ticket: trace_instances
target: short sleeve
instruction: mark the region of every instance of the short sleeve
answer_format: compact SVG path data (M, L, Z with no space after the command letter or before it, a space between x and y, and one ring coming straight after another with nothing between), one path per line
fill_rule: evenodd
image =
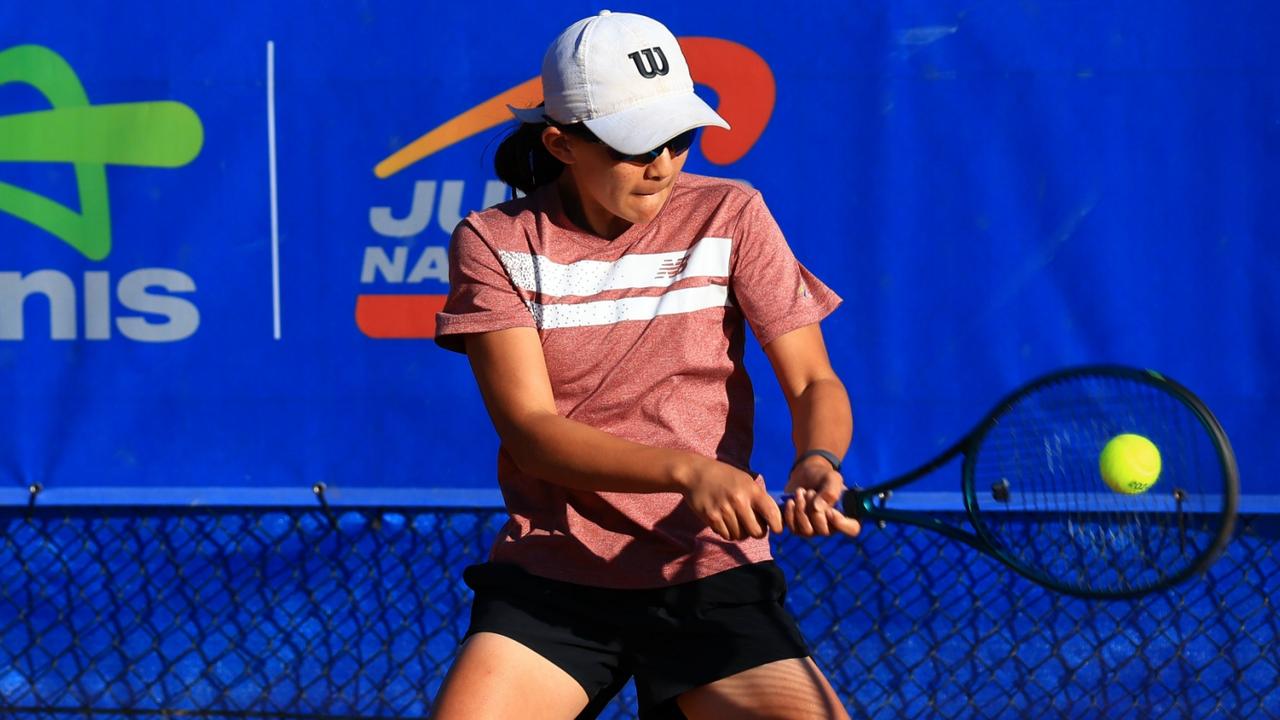
M799 263L760 194L756 191L742 211L734 235L734 256L731 268L731 285L734 297L762 347L790 331L821 321L839 306L842 299Z
M456 226L449 247L449 290L443 310L437 314L435 341L440 347L457 352L465 352L464 335L494 331L515 327L535 327L531 312L509 278L495 250L488 244L468 218Z

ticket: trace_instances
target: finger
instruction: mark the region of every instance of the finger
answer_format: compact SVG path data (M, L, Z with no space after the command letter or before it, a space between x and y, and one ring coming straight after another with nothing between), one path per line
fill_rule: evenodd
M754 515L759 521L763 531L778 533L782 528L782 514L781 509L764 487L760 486L751 498L751 505Z
M835 471L831 471L825 474L818 490L820 496L830 505L838 505L845 488L841 474Z
M814 528L815 534L824 536L829 535L831 531L828 522L828 512L831 508L830 504L825 501L820 495L814 497L810 509L810 520Z
M730 507L727 512L721 513L722 520L728 532L727 539L736 541L742 539L741 529L739 525L737 516L732 507Z
M829 523L833 530L850 537L856 537L860 532L861 525L858 520L847 516L834 509L830 510Z
M812 536L813 532L813 527L809 519L809 507L808 502L809 490L801 489L797 491L795 498L795 530L798 535L805 537Z
M748 498L740 500L735 503L735 509L738 514L738 523L743 533L743 537L761 538L765 536L765 532L758 520L756 516L756 512L752 499Z
M769 525L769 530L775 533L782 533L782 509L773 503L772 498L766 497L764 504L764 519Z
M725 524L718 516L712 518L708 518L708 525L716 534L726 540L732 540Z
M793 497L789 497L785 502L783 508L783 518L785 527L795 533L796 527L796 503Z

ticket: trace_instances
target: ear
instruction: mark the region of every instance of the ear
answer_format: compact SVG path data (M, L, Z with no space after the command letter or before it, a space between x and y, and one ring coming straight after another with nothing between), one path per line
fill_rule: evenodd
M543 130L541 138L544 145L550 154L565 165L571 165L576 162L572 145L567 134L555 126L549 126Z

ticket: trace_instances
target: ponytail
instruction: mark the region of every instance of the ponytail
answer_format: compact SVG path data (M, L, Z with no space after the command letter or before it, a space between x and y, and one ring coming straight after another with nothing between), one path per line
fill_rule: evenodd
M501 141L495 153L494 166L498 178L511 187L527 195L537 188L556 180L564 170L564 164L551 155L542 142L542 132L547 126L547 122L537 123L521 123Z

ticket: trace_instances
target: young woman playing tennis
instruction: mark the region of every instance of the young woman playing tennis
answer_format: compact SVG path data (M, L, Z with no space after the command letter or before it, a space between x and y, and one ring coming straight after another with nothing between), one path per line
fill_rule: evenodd
M468 636L436 700L433 716L441 720L594 717L629 678L635 677L642 718L840 718L846 715L784 605L785 583L771 556L766 534L787 528L801 535L857 534L858 524L833 508L844 488L837 466L851 439L848 394L830 366L818 324L841 299L798 263L758 193L742 184L681 173L697 127L729 125L695 94L685 59L673 35L658 22L639 15L602 13L573 24L552 43L542 67L545 105L515 112L523 124L497 151L498 176L528 195L468 217L454 231L450 257L451 289L436 332L439 345L466 353L501 443L497 474L510 517L486 563L468 568L464 579L476 593ZM772 363L791 410L798 457L785 489L794 496L780 509L749 468L754 397L742 362L746 320Z

